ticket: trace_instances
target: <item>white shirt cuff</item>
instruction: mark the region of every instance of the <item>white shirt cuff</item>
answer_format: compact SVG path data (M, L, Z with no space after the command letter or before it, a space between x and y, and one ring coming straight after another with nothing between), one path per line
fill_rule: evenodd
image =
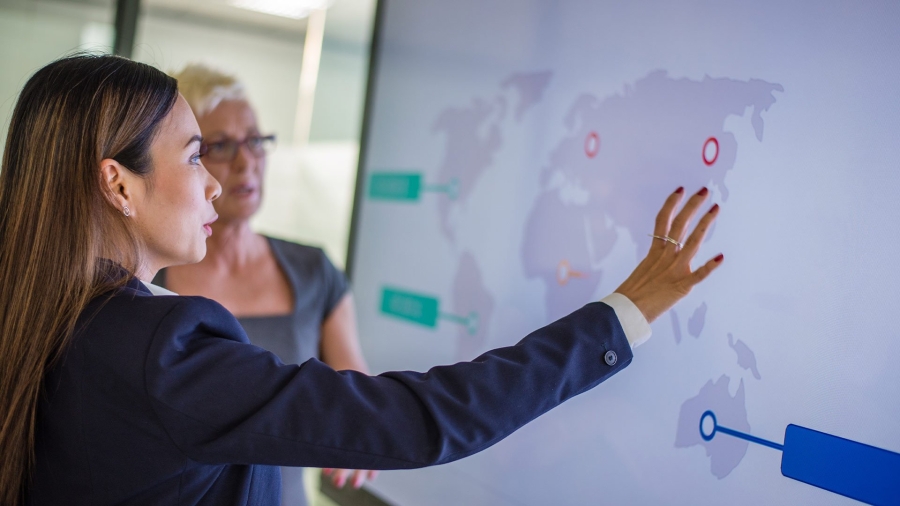
M613 308L625 333L627 339L632 349L648 340L652 334L652 330L648 322L638 307L627 297L618 293L613 293L599 301L608 305Z

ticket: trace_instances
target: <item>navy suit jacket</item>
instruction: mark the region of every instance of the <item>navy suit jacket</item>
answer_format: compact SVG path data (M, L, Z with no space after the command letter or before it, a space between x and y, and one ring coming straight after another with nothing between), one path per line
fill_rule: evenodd
M556 405L595 386L629 364L633 354L613 309L602 303L591 304L527 336L516 345L487 352L471 362L436 367L427 372L389 372L373 377L350 371L337 372L315 359L300 365L283 364L272 354L251 344L235 318L215 301L199 297L154 296L136 279L113 295L97 298L84 311L66 353L47 375L38 415L35 471L26 502L33 505L165 504L170 505L278 505L280 493L279 465L368 469L408 469L450 462L483 450ZM619 359L611 367L603 357L611 349Z

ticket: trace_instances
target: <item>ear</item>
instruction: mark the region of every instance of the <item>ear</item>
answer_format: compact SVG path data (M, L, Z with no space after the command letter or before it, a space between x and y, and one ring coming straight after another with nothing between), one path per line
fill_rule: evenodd
M134 204L136 176L114 159L102 159L100 163L101 182L104 192L112 205L120 211L124 211L127 206L132 213L135 208Z

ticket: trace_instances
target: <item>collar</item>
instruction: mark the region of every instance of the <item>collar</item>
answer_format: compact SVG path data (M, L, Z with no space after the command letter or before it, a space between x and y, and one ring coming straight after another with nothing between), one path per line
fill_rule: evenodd
M141 281L140 282L147 291L148 289L150 293L155 296L162 295L177 296L178 294L167 289L149 282L145 282Z
M123 288L133 290L140 293L144 295L154 295L150 288L144 284L141 280L135 277L131 277L127 282Z

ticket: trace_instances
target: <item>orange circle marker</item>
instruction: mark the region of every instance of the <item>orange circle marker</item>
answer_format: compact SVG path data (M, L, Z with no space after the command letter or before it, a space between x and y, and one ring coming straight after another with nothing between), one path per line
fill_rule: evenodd
M587 274L572 269L571 266L567 260L564 259L558 264L556 274L559 285L563 286L567 284L570 279L575 278L586 278Z

